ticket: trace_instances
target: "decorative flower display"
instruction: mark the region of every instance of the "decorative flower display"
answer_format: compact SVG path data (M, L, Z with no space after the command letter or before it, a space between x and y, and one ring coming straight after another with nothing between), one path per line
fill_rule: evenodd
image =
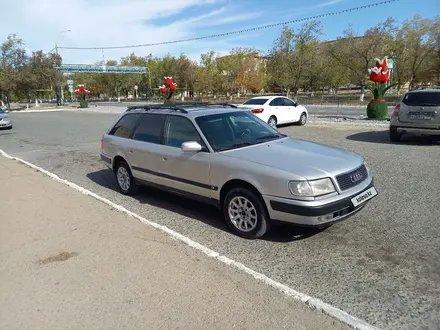
M396 84L391 85L387 86L387 83L390 77L390 73L387 67L387 56L382 59L375 58L375 67L368 69L369 80L373 82L373 85L367 86L373 94L373 100L370 101L367 108L367 112L368 118L385 119L388 113L388 108L387 104L384 99L385 93Z
M375 58L376 64L375 68L368 69L369 79L375 84L372 86L368 86L372 92L375 99L382 99L387 91L395 85L386 86L387 81L388 81L390 76L387 67L387 57L384 57L382 60Z
M171 98L173 94L177 89L177 84L172 81L172 77L171 76L169 77L165 77L164 80L164 85L160 86L159 87L160 92L162 93L165 99L165 102L171 102Z
M88 107L88 103L86 100L86 96L90 95L90 91L86 89L85 90L84 84L80 84L79 86L78 84L78 89L75 90L75 94L79 96L80 102L80 108L86 108Z

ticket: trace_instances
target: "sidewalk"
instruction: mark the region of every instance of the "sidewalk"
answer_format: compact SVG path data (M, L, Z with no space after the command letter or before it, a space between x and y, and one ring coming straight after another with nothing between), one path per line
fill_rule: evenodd
M232 329L349 329L345 325L286 296L247 275L207 257L170 237L125 215L90 197L86 196L19 163L0 157L0 329Z

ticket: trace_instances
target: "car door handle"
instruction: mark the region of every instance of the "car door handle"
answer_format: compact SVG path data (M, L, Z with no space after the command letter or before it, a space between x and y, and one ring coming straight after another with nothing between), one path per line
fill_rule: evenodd
M167 161L168 159L166 157L162 157L163 161Z
M133 153L133 149L132 151L130 148L129 153Z

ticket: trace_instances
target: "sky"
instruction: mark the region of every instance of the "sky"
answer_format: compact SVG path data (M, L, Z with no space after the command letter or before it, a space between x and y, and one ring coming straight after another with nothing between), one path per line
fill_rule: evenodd
M0 22L0 41L3 42L9 34L17 34L25 43L26 48L29 53L36 50L51 51L56 45L75 47L102 47L152 43L196 37L244 29L313 16L378 2L381 0L239 0L104 0L15 0L2 3ZM127 49L105 50L58 50L65 64L92 64L102 60L118 59L133 52L139 56L162 56L168 53L177 56L184 53L194 60L199 60L200 54L213 50L222 55L237 47L253 47L264 53L271 49L276 38L280 36L281 26L238 35L167 45ZM400 1L354 12L327 17L321 20L324 34L320 38L328 41L337 38L350 25L361 35L368 28L392 16L400 23L416 14L429 18L440 15L440 0L400 0ZM289 25L293 28L300 28L300 23Z

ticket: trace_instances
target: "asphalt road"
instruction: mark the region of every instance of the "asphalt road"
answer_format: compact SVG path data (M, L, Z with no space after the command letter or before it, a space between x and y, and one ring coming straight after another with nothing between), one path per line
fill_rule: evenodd
M126 197L117 192L114 177L99 160L100 136L118 118L116 114L72 112L10 114L15 126L13 130L0 131L0 148L9 153L27 160L97 193L147 218L169 227L221 253L298 290L321 299L383 329L440 329L440 228L439 223L440 143L416 140L400 144L389 144L387 130L361 130L357 127L324 126L286 127L279 129L293 136L345 148L363 155L374 173L379 196L357 215L324 231L307 230L294 227L276 227L263 239L251 241L239 238L229 233L215 209L154 190L144 190L137 197Z

